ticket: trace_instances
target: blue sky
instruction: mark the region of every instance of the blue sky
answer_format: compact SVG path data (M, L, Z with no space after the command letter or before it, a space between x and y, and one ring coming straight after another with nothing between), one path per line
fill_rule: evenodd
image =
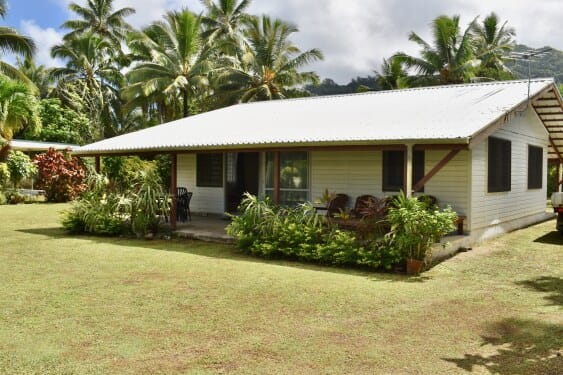
M253 0L249 10L253 14L267 14L298 24L300 31L291 38L303 50L319 48L324 52L325 60L311 65L310 69L317 71L323 79L329 77L346 84L351 78L373 74L373 69L378 69L382 60L399 50L415 55L419 48L406 37L413 30L427 40L431 40L429 24L440 14L452 15L459 14L464 28L475 16L484 17L492 11L496 12L501 19L516 29L518 41L536 48L549 45L563 51L563 4L561 0L339 0ZM3 24L17 28L21 33L33 37L38 45L37 62L51 66L62 62L51 60L49 51L53 44L59 43L64 31L58 27L72 15L67 8L71 0L8 0L8 14ZM116 7L130 6L137 9L137 14L127 19L133 26L140 27L160 18L165 11L185 7L197 12L201 10L200 0L115 0ZM73 0L84 4L86 0Z

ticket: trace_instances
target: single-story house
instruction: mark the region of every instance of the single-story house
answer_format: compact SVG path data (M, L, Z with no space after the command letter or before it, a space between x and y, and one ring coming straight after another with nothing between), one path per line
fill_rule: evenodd
M546 214L547 158L563 163L563 101L552 78L432 87L241 104L198 115L87 145L75 150L74 154L82 156L99 156L168 153L172 155L172 187L184 186L193 192L191 207L193 212L220 214L235 209L245 191L262 196L270 196L276 203L289 204L320 198L325 191L348 194L352 199L365 193L380 197L396 195L401 189L409 194L420 192L436 196L440 205L450 204L458 214L465 216L464 230L479 240L542 220Z

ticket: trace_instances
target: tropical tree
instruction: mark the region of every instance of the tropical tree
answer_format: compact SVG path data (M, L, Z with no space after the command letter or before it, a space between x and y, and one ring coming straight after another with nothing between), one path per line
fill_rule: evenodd
M17 59L17 68L27 79L32 86L33 89L39 94L40 98L47 98L53 89L53 84L54 82L51 75L50 70L43 65L36 65L35 61L29 56L24 59Z
M4 148L12 138L15 133L21 130L35 132L40 130L41 122L39 115L39 108L37 99L29 86L22 82L10 79L0 75L0 148Z
M152 103L158 102L169 108L173 108L180 102L183 117L187 117L190 113L190 101L201 99L208 91L209 81L208 76L213 67L212 54L212 48L204 43L201 34L201 19L186 8L179 11L170 11L164 17L164 21L155 22L141 31L131 33L128 44L137 63L127 75L129 86L123 90L123 96L128 102L130 108L139 105L148 106Z
M4 26L0 26L0 50L4 52L10 52L22 56L30 56L35 52L36 48L35 44L31 38L19 34L15 29ZM16 68L4 61L0 60L0 72L12 78L16 78L28 82L25 76ZM0 17L4 18L6 14L6 0L0 0Z
M244 12L252 2L249 0L201 0L206 10L206 14L201 18L205 29L202 36L211 42L216 40L227 39L240 45L242 38L241 28L248 20L250 16Z
M377 84L384 90L390 90L404 88L408 87L408 74L405 69L404 64L400 59L393 56L388 59L383 59L381 67L381 72L375 71Z
M62 28L72 30L64 36L64 40L68 41L86 34L92 34L97 36L104 40L110 41L114 46L121 50L121 42L125 40L127 32L131 29L130 25L124 21L124 18L135 13L135 9L127 7L116 10L114 10L114 0L88 0L85 7L75 3L70 3L69 8L81 18L69 20L62 24Z
M121 67L114 57L117 52L111 42L91 33L88 33L66 41L62 44L54 46L51 51L51 55L65 60L66 66L52 69L51 74L58 82L56 93L66 104L80 112L85 112L97 128L97 138L103 138L115 134L111 129L113 112L112 101L119 100L119 93L125 79L121 71Z
M495 79L511 78L512 76L509 70L504 64L504 58L512 51L515 46L515 42L513 38L516 34L514 29L507 26L507 21L501 24L497 15L494 12L489 15L480 23L474 23L472 28L475 35L474 43L476 56L481 60L477 75L481 77L487 77Z
M437 84L456 84L470 81L475 75L475 70L479 63L474 54L472 30L475 26L476 20L475 18L462 33L459 24L460 18L456 15L452 17L443 15L436 18L432 23L433 39L432 44L425 41L415 32L409 33L409 39L421 46L420 57L412 56L399 52L394 56L408 68L414 69L418 77L410 84L414 85Z
M324 59L321 50L313 49L303 52L289 40L290 35L298 31L297 27L278 19L273 20L264 14L262 17L255 17L251 18L245 31L245 36L249 43L249 49L239 50L237 55L238 59L231 59L231 66L224 68L218 75L217 81L219 90L227 92L236 100L244 102L278 99L285 98L285 90L300 85L309 83L318 84L320 80L315 72L299 72L300 68L312 62Z

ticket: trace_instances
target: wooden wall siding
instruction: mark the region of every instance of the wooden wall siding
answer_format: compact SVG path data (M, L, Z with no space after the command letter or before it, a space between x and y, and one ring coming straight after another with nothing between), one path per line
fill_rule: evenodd
M532 109L519 116L517 116L502 128L494 133L494 137L510 140L512 144L512 165L511 192L487 193L487 140L472 149L473 166L471 188L471 212L470 223L472 230L480 229L493 225L544 212L546 208L547 163L548 137L545 129ZM543 175L543 188L538 190L528 190L527 185L528 145L540 146L544 148Z
M179 187L187 187L188 191L194 192L190 205L190 209L192 212L216 214L223 214L225 211L225 199L224 188L205 188L196 186L196 158L195 154L180 154L178 157L178 170L177 183Z
M438 172L425 186L425 193L435 196L438 200L438 204L443 207L448 203L454 211L461 215L469 216L469 181L470 169L469 165L470 155L470 151L461 151ZM448 149L443 151L426 151L425 168L425 173L427 173L449 153ZM469 230L469 226L465 222L466 230Z
M350 205L354 204L356 197L363 194L371 194L377 197L390 196L398 193L382 191L382 151L373 152L314 152L310 153L311 163L311 200L320 198L327 187L330 192L350 194ZM450 204L452 208L461 214L468 215L469 199L468 201L469 171L468 165L469 151L462 151L452 160L427 183L425 193L434 195L438 198L441 205ZM425 162L425 173L429 172L449 151L444 149L434 151L426 151Z

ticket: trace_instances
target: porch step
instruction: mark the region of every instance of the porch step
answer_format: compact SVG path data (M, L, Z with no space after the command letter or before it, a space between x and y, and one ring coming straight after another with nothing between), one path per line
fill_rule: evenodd
M173 235L178 238L190 239L216 243L235 243L235 239L227 234L226 233L222 234L215 232L195 229L191 229L183 228L185 229L180 229L173 232Z

